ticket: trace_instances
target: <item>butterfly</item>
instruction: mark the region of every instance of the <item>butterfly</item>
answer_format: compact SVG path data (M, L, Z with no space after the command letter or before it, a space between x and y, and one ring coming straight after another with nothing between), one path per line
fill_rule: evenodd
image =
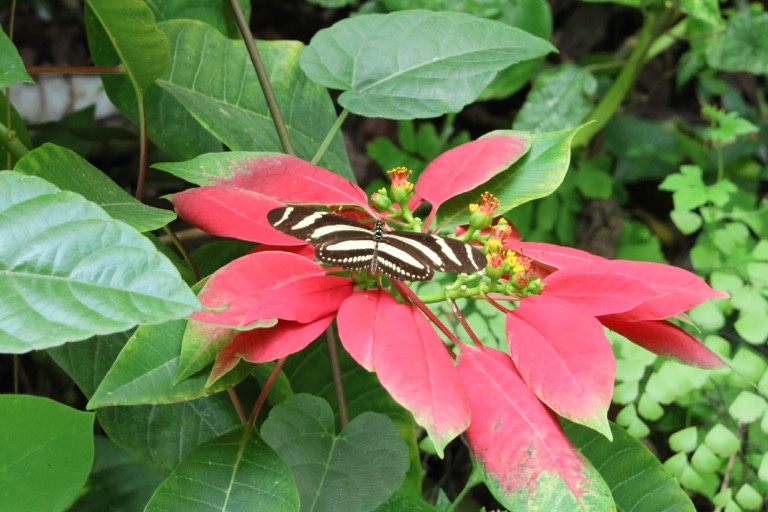
M385 231L383 221L377 220L372 228L348 218L302 206L288 206L271 210L266 216L273 227L284 233L306 241L315 247L315 257L322 262L342 267L347 270L360 270L367 269L374 274L379 272L393 279L404 281L426 281L432 279L435 271L472 273L481 270L487 265L486 257L480 250L458 240L425 233Z

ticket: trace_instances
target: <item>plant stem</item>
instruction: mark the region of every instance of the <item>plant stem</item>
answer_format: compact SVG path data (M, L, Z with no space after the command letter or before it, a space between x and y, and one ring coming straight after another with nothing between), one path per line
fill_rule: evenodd
M256 419L269 394L270 391L286 360L286 357L282 357L276 361L273 369L266 381L254 405L249 419L247 423L251 425L255 424ZM233 391L231 387L229 391Z
M340 425L343 429L349 422L349 416L348 407L345 394L338 354L334 332L331 326L325 330L330 362L332 373L332 377L338 405Z
M242 36L256 73L271 115L284 152L290 155L295 155L285 124L280 111L264 65L254 41L251 31L239 5L238 0L230 0L230 4L234 13L238 27Z
M311 163L317 164L321 158L322 158L333 139L340 130L343 123L346 119L349 113L350 112L344 108L337 118L337 119L318 148L316 153L312 159Z

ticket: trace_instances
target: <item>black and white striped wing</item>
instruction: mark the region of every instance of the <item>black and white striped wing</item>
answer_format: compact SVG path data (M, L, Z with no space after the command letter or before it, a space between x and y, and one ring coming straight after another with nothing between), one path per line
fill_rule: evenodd
M395 280L422 281L430 280L436 271L469 273L481 270L486 266L486 259L482 252L460 241L429 234L405 232L384 232L382 223L378 221L373 229L352 220L325 212L319 212L309 207L286 207L273 210L268 213L268 219L272 226L285 233L307 241L315 247L315 255L318 260L350 270L368 269L373 273L380 272Z
M434 271L464 273L470 273L482 270L487 265L487 259L481 251L461 241L436 235L411 232L389 232L384 234L384 239L380 244L377 252L378 266L383 269L388 268L400 274L396 279L416 281L429 280L433 277Z
M291 206L272 210L266 216L271 225L282 232L311 243L315 248L315 255L318 260L328 264L337 265L349 270L360 270L371 267L374 261L377 243L374 239L374 231L365 225L344 217L314 210L308 207Z

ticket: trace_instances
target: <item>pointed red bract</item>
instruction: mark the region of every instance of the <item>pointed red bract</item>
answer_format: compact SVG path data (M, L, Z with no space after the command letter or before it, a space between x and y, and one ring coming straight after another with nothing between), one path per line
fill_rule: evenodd
M603 258L578 249L544 243L511 241L504 244L505 248L520 252L526 256L538 262L554 269L561 269L576 265L580 265L586 263L608 261Z
M653 320L633 322L626 322L619 320L621 314L599 318L600 322L608 328L624 336L638 345L661 356L674 358L685 364L707 369L715 369L725 366L723 360L698 340L682 329L664 320Z
M598 265L601 270L608 274L615 275L624 274L634 276L644 281L663 294L641 304L629 311L621 314L618 318L623 321L658 320L670 318L689 310L711 298L724 298L729 296L708 286L704 280L692 273L678 267L656 263L621 260L605 260Z
M653 299L668 294L666 292L655 289L642 280L630 275L610 272L605 270L604 265L594 264L571 267L554 272L543 279L545 295L561 299L578 306L591 315L595 316L625 312Z
M453 439L465 430L470 420L467 398L456 368L445 346L421 312L414 307L398 303L386 292L379 290L358 293L347 299L340 309L337 321L340 339L345 348L360 364L375 371L380 382L395 400L411 412L418 423L425 428L433 441L438 455L442 456L444 447Z
M206 186L173 194L170 198L178 215L189 223L206 232L214 235L256 242L280 245L297 245L305 242L285 234L273 228L267 220L266 215L270 210L283 206L281 202L271 197L248 190L226 186Z
M542 503L541 497L556 496L560 504L573 502L582 506L565 510L610 510L610 496L607 487L594 469L586 463L564 434L556 417L532 394L507 355L499 351L488 349L479 350L469 347L463 350L459 360L458 368L469 397L472 417L466 436L473 453L483 472L485 482L499 501L511 510L530 510L529 505ZM556 510L550 506L540 510Z
M275 291L286 290L309 277L323 276L327 279L340 279L326 276L322 267L316 263L296 254L274 251L250 254L235 260L217 271L208 281L198 297L202 304L210 310L193 313L192 318L199 321L222 325L241 327L249 325L258 320L271 317L262 313L269 304L264 301L264 297L268 297ZM295 317L300 314L304 304L297 304L279 314L278 318Z
M297 352L305 348L323 332L332 322L335 315L331 314L309 323L301 323L281 320L274 327L256 329L240 333L217 354L213 369L209 378L209 382L215 381L236 366L240 359L255 363L262 363L276 360Z
M233 177L222 181L218 184L259 192L287 204L342 205L354 205L371 212L365 191L348 180L323 168L296 157L285 155L272 154L244 162L246 167L237 170Z
M559 414L573 421L595 429L610 438L611 434L607 419L607 411L612 397L616 363L611 346L597 320L580 309L560 300L541 295L524 299L521 305L506 317L506 330L512 360L531 390L543 402Z
M432 204L434 210L445 201L462 193L472 190L507 168L529 150L531 142L530 137L523 133L493 133L479 139L455 147L441 154L430 163L420 176L415 186L416 192Z

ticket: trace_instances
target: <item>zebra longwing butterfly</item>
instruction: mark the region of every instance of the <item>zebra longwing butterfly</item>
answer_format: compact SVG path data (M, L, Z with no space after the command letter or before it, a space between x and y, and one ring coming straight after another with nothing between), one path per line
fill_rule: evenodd
M350 270L368 269L373 273L380 272L394 280L425 281L432 279L435 271L468 273L482 270L486 265L486 258L482 252L458 240L429 234L412 232L385 232L382 220L377 220L373 229L345 217L300 206L289 206L271 210L266 217L272 226L282 232L307 241L315 247L315 255L318 260Z

